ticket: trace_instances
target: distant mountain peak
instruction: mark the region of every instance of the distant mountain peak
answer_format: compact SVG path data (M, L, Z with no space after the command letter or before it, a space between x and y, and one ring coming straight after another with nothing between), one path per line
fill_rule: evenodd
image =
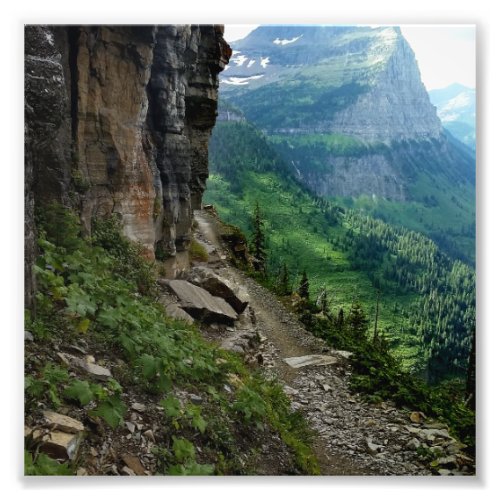
M446 128L450 131L452 135L471 148L475 150L476 146L476 134L475 130L476 116L476 90L459 83L454 83L446 87L429 91L429 95L432 103L436 106L438 115Z
M268 116L259 125L268 132L287 133L339 133L370 142L390 142L396 140L440 138L442 127L422 82L414 53L397 26L340 26L281 25L258 27L244 39L233 43L234 55L220 79L222 92L234 94L236 100L269 99ZM271 97L278 87L281 92ZM286 107L286 116L280 116Z

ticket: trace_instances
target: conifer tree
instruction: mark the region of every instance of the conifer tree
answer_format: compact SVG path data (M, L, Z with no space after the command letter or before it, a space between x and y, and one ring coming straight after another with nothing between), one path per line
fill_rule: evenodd
M280 268L278 274L276 287L278 294L283 295L290 295L290 284L289 273L288 268L285 262Z
M476 375L475 377L476 369L476 329L474 324L472 331L472 335L471 350L470 350L468 366L466 382L466 403L470 409L475 410L476 404Z
M320 311L322 313L325 315L329 315L329 305L328 294L326 289L323 285L320 290L320 292L316 301L316 306Z
M299 296L308 301L310 297L309 294L309 281L305 269L302 274L301 280L299 284L298 292Z
M379 342L378 329L377 330L378 324L379 312L380 294L380 290L378 290L377 293L376 311L374 328L374 332L373 339L374 343L378 343Z
M265 247L265 238L263 226L264 225L259 203L256 201L252 221L252 229L251 248L254 259L253 265L255 270L265 275L266 271L266 261L267 253Z
M343 308L340 308L336 319L335 320L335 327L338 332L342 331L344 326L344 313Z
M359 340L365 337L367 332L368 325L368 321L360 303L357 300L352 306L349 315L347 319L347 326L349 331L353 338Z

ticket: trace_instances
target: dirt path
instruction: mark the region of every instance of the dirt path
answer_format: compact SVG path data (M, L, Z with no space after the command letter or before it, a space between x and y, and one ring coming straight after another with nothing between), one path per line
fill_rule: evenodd
M198 238L217 250L218 258L212 258L209 264L218 274L246 290L250 299L249 303L255 314L255 326L263 340L259 349L264 361L263 365L267 373L278 377L292 401L293 408L301 411L317 434L314 445L323 475L427 475L431 473L416 450L420 446L429 446L416 438L421 426L412 423L407 414L397 409L390 403L368 404L349 390L350 367L344 353L332 350L320 339L315 338L305 330L292 314L288 312L273 294L236 269L226 264L224 252L218 240L217 221L205 212L198 212L195 217L198 224ZM290 367L283 359L311 354L333 355L336 363L326 366L308 366L297 369ZM430 443L441 447L445 454L453 442L441 437Z

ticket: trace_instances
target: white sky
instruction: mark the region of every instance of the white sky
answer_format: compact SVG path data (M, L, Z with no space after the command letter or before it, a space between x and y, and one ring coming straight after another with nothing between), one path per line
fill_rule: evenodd
M403 34L414 50L420 69L422 80L428 90L445 87L456 82L475 89L476 64L475 53L475 27L471 25L401 25ZM230 42L243 38L259 25L237 25L225 24L225 39Z

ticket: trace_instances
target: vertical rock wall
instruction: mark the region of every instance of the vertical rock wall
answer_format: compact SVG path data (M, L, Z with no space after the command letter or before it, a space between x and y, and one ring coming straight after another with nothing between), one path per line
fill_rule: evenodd
M40 26L30 26L25 29L25 304L30 308L32 304L34 289L34 282L32 267L35 257L35 232L34 212L35 202L43 203L55 200L67 204L69 200L71 138L70 134L68 97L66 88L62 54L56 43L56 31Z
M25 32L26 154L26 290L29 295L34 251L33 205L55 200L78 209L87 232L91 232L91 218L119 214L127 237L142 244L148 257L153 258L156 253L167 258L186 248L189 241L192 209L200 205L208 170L208 139L216 118L219 73L228 61L232 51L223 39L223 27L215 25L161 26L27 26Z

